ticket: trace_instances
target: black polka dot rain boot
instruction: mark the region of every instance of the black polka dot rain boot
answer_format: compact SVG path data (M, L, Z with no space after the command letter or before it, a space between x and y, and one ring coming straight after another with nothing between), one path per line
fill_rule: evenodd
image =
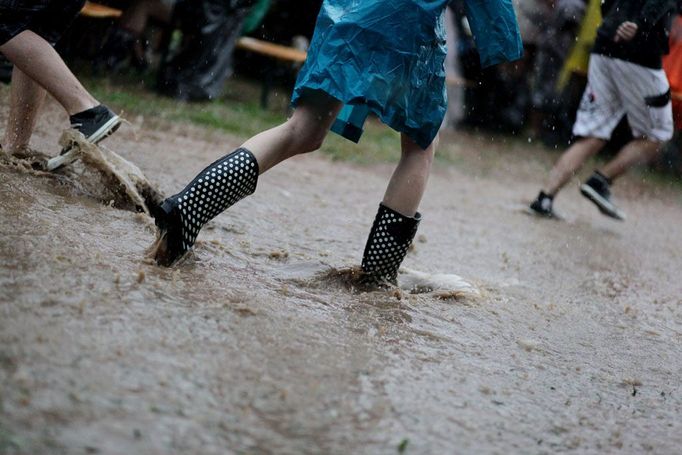
M421 217L420 213L416 213L414 218L406 217L384 205L381 203L367 241L362 260L362 269L365 274L363 281L368 284L375 284L379 285L387 283L396 285L398 270L407 253L409 247L416 233Z
M159 265L170 266L187 253L192 247L201 228L210 220L237 202L255 191L259 172L258 164L253 154L248 149L240 148L208 166L189 184L179 193L164 200L162 204L150 210L160 231L155 253L155 259Z

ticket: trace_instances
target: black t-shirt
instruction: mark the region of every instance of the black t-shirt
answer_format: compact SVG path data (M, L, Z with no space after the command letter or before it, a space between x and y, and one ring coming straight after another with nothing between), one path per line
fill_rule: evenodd
M604 0L601 7L602 11L603 21L597 32L597 36L593 50L594 53L631 62L647 67L658 69L662 68L662 56L668 53L669 49L668 44L670 25L676 5L676 0ZM621 24L626 21L635 22L638 26L638 30L634 38L627 42L614 42L616 31Z

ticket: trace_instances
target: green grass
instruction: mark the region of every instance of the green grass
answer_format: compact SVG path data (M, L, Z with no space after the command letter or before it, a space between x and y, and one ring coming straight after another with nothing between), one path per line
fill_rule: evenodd
M147 88L148 83L134 81L130 78L119 79L115 81L85 78L84 83L96 97L115 109L123 112L124 117L132 118L142 114L152 126L162 126L164 122L175 122L188 123L220 131L245 139L266 129L276 126L286 119L289 94L280 89L271 95L271 105L267 110L260 107L260 84L235 78L230 81L226 93L220 99L205 103L187 103L160 96ZM365 132L359 144L355 144L334 134L330 134L321 151L333 159L365 164L384 162L394 162L398 160L400 144L399 134L374 119L368 119Z

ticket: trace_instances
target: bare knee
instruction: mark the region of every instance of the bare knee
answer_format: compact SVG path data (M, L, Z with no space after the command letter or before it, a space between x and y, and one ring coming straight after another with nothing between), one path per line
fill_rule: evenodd
M319 149L322 145L327 134L327 130L324 130L320 128L314 128L314 129L306 131L301 137L300 153L307 153L315 151Z
M430 169L439 140L438 134L434 139L430 145L424 149L403 133L401 136L401 148L402 152L401 157L402 160L409 160L412 162L420 162L422 166Z
M661 150L665 142L655 139L649 138L641 139L641 147L647 152L655 154Z
M291 155L313 152L319 149L323 143L327 133L326 127L307 120L298 118L295 115L286 122L287 133L290 139L290 145Z
M584 153L591 156L599 152L605 146L606 142L604 139L593 137L585 137L576 141L573 145L585 151Z

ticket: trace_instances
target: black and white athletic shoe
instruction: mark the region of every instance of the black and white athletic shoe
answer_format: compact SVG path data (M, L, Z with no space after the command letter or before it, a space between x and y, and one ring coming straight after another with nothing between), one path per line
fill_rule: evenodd
M95 107L73 115L70 118L71 127L82 133L87 141L96 144L110 135L118 129L121 123L121 118L104 105L101 104ZM47 169L51 171L55 170L76 160L78 157L77 151L70 147L65 147L58 156L48 160Z
M612 218L619 220L625 220L625 214L612 203L610 197L610 183L607 178L597 171L595 171L591 177L580 187L580 193L594 203L602 213Z
M529 214L546 218L559 218L553 209L553 197L545 193L541 190L536 199L528 206L527 211Z
M200 174L179 193L166 199L160 206L152 204L149 208L159 230L159 236L153 253L157 264L170 267L191 250L202 227L219 214L237 202L255 191L259 174L259 167L255 157L248 149L240 148L207 166Z

